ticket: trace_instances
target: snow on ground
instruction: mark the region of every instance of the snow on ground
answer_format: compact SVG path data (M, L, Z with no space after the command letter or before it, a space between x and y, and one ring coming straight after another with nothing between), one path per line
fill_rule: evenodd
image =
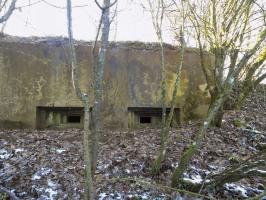
M55 151L59 154L63 153L67 150L62 149L58 149Z
M252 194L256 194L256 195L260 194L264 192L264 190L261 190L257 188L247 187L249 186L244 186L239 184L231 183L226 183L224 186L226 191L230 192L233 197L247 198Z
M9 159L12 155L13 154L9 154L7 150L3 149L0 149L0 159L4 160Z
M52 172L52 169L43 167L35 173L32 177L32 180L38 180L42 178L42 177L47 175Z
M51 200L60 198L75 200L83 199L84 171L82 136L82 131L76 129L62 130L45 130L41 131L31 130L18 130L0 131L0 184L13 191L19 197L24 200L42 199ZM150 172L151 166L159 149L160 141L160 129L155 129L106 131L100 144L98 165L95 176L98 199L103 200L126 199L153 199L161 200L166 199L165 191L152 185L139 183L133 179L140 179L149 183L169 186L170 181L173 170L177 167L181 152L191 142L191 138L198 131L198 123L194 122L176 129L171 129L170 142L166 152L167 158L163 163L160 175L156 177L151 177ZM185 180L196 183L207 182L210 174L218 173L235 163L239 163L259 151L258 144L266 141L265 133L266 127L266 108L258 107L259 104L249 101L249 107L237 112L229 112L225 115L222 128L211 128L206 135L203 145L192 159L190 167L184 175ZM253 178L234 183L225 184L223 191L212 194L216 199L243 199L247 197L253 197L263 191L266 180L259 178ZM189 200L198 198L181 195L173 191L172 198L178 200ZM247 128L234 126L233 122L236 118L240 118L247 122ZM264 173L265 169L258 169ZM201 191L206 195L208 191Z
M16 149L15 150L15 154L19 153L24 152L24 149L22 148L18 148Z

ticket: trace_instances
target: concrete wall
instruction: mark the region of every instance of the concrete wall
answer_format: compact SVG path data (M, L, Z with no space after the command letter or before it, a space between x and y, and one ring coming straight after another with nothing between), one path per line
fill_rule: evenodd
M76 97L72 86L71 77L71 70L68 61L67 40L60 38L48 38L44 39L36 38L31 40L26 38L6 38L0 40L0 127L4 128L15 127L35 127L36 123L36 109L38 106L49 107L82 107L81 103ZM132 43L113 43L107 51L107 57L104 78L104 125L109 128L122 127L128 127L128 107L160 107L160 83L161 79L160 68L160 54L158 46L154 44ZM181 84L176 101L176 107L181 108L181 115L184 120L201 117L205 114L208 103L208 92L206 89L205 79L200 65L198 49L187 49L185 52L185 60L181 78ZM81 88L89 94L92 94L91 85L91 43L79 42L76 47L80 69ZM178 61L178 50L171 46L167 46L165 54L166 56L167 80L168 87L167 92L167 99L169 104L173 88L172 86L175 80L176 65ZM206 63L211 63L211 57L206 57Z

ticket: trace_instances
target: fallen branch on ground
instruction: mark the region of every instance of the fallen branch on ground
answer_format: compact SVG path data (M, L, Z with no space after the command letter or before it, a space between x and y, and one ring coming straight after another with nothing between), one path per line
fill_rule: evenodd
M118 178L111 179L114 181L132 181L136 183L134 184L141 184L139 185L149 186L153 188L156 188L162 191L169 191L183 193L189 196L197 197L201 197L205 199L214 200L214 198L204 195L197 193L182 189L174 188L173 188L169 186L165 186L160 184L154 183L152 183L148 181L138 178L134 177L122 177ZM169 196L168 194L167 196Z

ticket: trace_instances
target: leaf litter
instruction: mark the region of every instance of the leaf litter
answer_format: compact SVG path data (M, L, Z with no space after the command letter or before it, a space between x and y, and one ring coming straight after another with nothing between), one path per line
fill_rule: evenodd
M65 199L83 199L84 170L82 136L82 131L77 129L69 129L67 130L10 130L0 131L0 184L14 192L19 198L27 200L34 199L44 200ZM163 163L160 175L151 178L150 172L151 166L160 145L160 130L150 128L131 130L106 130L100 142L99 157L95 176L97 196L99 200L124 199L166 199L170 194L173 199L203 199L174 192L168 193L157 185L169 186L173 169L178 166L178 161L183 150L187 146L199 128L199 122L195 122L171 130L170 143L167 149L167 158ZM190 163L190 167L184 175L185 180L195 183L206 183L208 175L221 172L234 163L238 163L251 156L258 150L258 144L266 142L266 104L253 102L255 101L250 99L242 111L227 111L224 117L222 128L210 128L206 134L204 143ZM248 178L238 182L225 184L223 190L217 191L211 194L215 199L245 199L265 192L266 181L261 178ZM246 123L245 127L237 127L234 123L235 118L244 120ZM205 190L205 195L209 195Z

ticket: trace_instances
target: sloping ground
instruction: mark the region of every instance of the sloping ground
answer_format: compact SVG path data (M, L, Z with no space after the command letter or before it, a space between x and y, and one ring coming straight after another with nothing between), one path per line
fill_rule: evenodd
M38 131L34 130L14 130L10 131L0 131L0 185L12 191L22 199L82 199L84 170L82 141L82 132L78 130L57 131L53 130ZM183 149L191 140L190 138L196 133L199 123L194 123L171 131L171 141L167 152L168 156L163 165L162 172L159 177L151 177L149 172L151 164L158 151L160 141L159 137L160 129L106 131L101 146L96 176L98 198L102 200L107 199L163 199L167 197L175 199L202 199L204 198L172 191L168 188L174 167L178 165L178 160ZM257 152L258 144L266 141L266 97L264 91L260 90L249 99L241 112L230 111L225 115L222 128L214 128L209 130L206 136L204 144L191 163L191 167L185 175L185 179L192 182L201 183L208 178L208 174L223 170L227 167L253 156ZM202 191L202 195L212 195L212 199L243 199L257 195L263 192L266 181L261 178L249 178L236 183L226 184L222 191Z

